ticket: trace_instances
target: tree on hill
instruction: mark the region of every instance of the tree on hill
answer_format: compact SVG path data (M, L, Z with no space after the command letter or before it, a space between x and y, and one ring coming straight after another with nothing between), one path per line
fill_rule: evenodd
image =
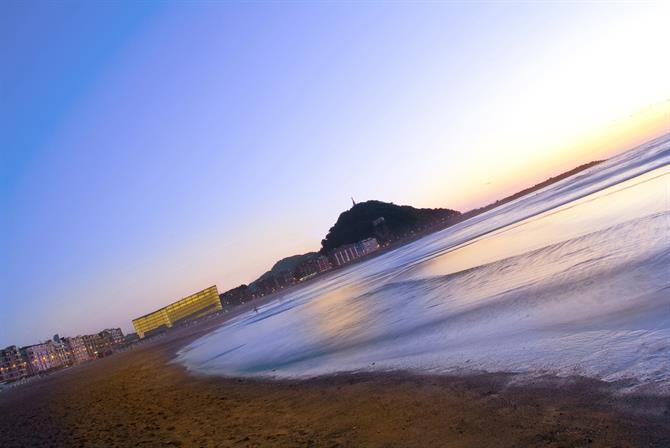
M380 201L372 200L356 204L350 209L340 214L339 218L322 241L322 246L320 253L325 254L336 247L357 242L366 238L380 236L375 221L379 223L383 221L383 225L390 231L392 237L398 237L418 228L458 216L459 212L448 209L419 209L409 206L399 206L392 203L387 203Z

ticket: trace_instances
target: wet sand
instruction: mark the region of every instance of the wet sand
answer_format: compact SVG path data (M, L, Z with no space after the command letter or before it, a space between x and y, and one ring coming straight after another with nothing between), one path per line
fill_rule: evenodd
M170 361L179 347L206 331L206 327L176 330L167 336L114 356L56 373L44 379L0 393L0 447L136 447L182 446L187 447L598 447L670 447L670 397L616 396L614 386L587 379L548 379L520 387L512 374L484 374L465 377L421 376L399 373L339 375L298 382L278 382L194 376Z

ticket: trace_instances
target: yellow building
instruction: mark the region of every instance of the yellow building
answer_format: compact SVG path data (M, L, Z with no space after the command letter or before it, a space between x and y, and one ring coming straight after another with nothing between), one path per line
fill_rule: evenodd
M218 291L216 286L212 286L208 288L184 298L163 308L133 320L132 323L139 337L143 338L147 332L163 327L171 327L178 321L191 317L198 317L222 310Z

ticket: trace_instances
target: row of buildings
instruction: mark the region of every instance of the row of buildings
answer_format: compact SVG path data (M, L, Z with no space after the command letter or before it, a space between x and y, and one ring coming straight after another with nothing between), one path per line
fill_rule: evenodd
M341 266L361 257L369 254L379 249L380 246L376 238L368 238L367 239L351 244L349 244L335 248L330 254L330 259L333 266Z
M45 342L23 347L10 346L0 350L0 383L16 381L23 378L82 363L94 359L110 355L116 349L126 345L126 340L120 328L113 328L104 330L96 334L72 337L60 337L56 335L50 340Z
M292 271L283 271L257 282L251 286L242 285L220 295L215 285L181 299L164 307L133 320L132 322L139 338L163 332L175 326L188 324L206 316L222 311L224 306L236 305L274 292L336 267L342 266L379 249L379 242L374 238L369 238L353 244L344 245L333 250L328 256L317 255L301 263ZM126 345L129 341L123 334L120 328L104 330L96 334L61 338L56 334L52 340L41 343L23 347L10 346L0 350L0 383L15 381L22 378L85 362L94 359L110 355L116 349Z
M274 293L284 288L306 280L316 275L336 267L342 266L378 250L380 246L376 238L367 238L367 239L354 243L341 246L331 251L328 255L317 255L301 263L292 271L286 270L264 278L249 286L242 285L220 295L223 306L240 304L252 299Z

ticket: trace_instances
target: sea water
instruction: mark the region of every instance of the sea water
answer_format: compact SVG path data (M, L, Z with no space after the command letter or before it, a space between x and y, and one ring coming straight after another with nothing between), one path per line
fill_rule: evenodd
M221 375L302 378L334 373L379 370L401 370L427 373L510 372L529 374L582 375L670 394L670 141L669 134L523 197L377 257L325 275L287 293L257 310L243 314L179 351L178 360L195 372Z

